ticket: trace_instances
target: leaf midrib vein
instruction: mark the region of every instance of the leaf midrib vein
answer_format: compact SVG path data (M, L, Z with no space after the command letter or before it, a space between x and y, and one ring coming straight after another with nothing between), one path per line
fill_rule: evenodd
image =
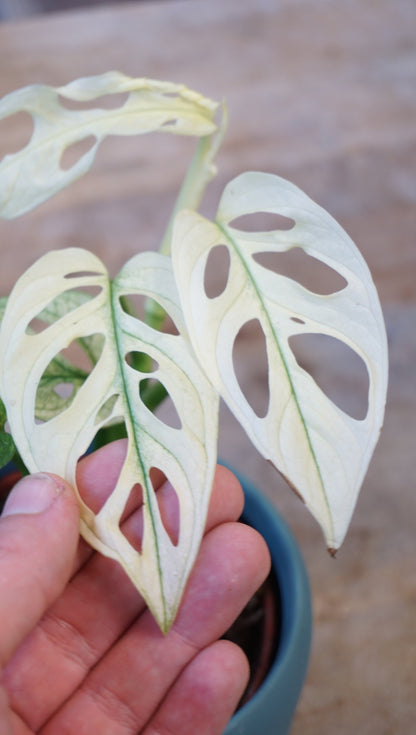
M275 339L276 344L280 357L290 388L291 393L305 434L306 438L318 475L330 519L331 518L330 509L320 468L300 405L292 378L283 354L278 336L272 322L269 317L267 309L262 295L240 250L236 241L230 233L226 225L223 225L217 218L216 225L232 246L236 255L247 275L247 278L255 292L258 300L261 306L261 310L266 320Z

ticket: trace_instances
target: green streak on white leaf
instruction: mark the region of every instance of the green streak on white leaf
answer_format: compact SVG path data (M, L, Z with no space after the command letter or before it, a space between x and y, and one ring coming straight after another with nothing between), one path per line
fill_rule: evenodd
M326 515L328 526L326 530L326 538L334 538L334 532L330 510L325 490L325 486L319 464L299 400L294 379L291 368L286 360L284 351L280 342L281 338L278 323L272 321L261 287L261 283L255 277L249 267L250 261L244 257L244 252L236 235L221 219L217 219L215 223L219 230L224 236L226 241L233 250L235 257L239 260L241 267L244 271L247 279L250 283L260 308L261 318L261 323L267 323L270 332L273 336L284 373L284 377L290 387L290 392L297 410L299 421L303 428L309 451L316 469L318 480L322 489L322 496L326 509L321 512L322 518ZM286 480L290 483L290 478L285 476ZM270 457L271 462L274 458Z
M9 433L5 431L5 426L7 419L6 409L0 397L0 468L9 463L12 459L15 452L15 447L13 439ZM0 328L7 304L7 297L0 297Z
M303 499L322 527L329 548L338 548L344 538L368 464L378 438L383 419L387 384L387 347L384 323L376 291L366 264L352 241L333 219L294 185L276 176L254 172L241 175L227 186L221 199L215 224L192 211L182 211L176 218L172 247L174 270L189 334L195 353L217 389L236 416L259 451L274 464ZM370 380L368 413L364 421L356 421L337 407L298 364L289 344L292 335L310 332L326 334L344 342L365 361ZM268 357L270 400L266 417L258 417L242 393L233 364L233 345L240 328L251 319L258 319L265 334ZM348 284L342 291L326 296L312 293L291 279L262 267L252 257L259 252L284 252L296 246L340 273ZM223 293L211 300L204 292L204 276L209 254L215 246L226 244L230 255L229 279ZM293 229L267 232L244 232L231 225L240 215L268 211L295 221Z
M13 439L10 434L5 431L5 425L7 418L5 407L1 399L0 400L0 469L12 460L15 451L15 447Z
M88 376L87 370L74 365L71 361L61 355L57 355L52 360L43 374L39 384L36 396L35 417L41 421L48 421L68 407ZM46 324L52 324L69 312L92 299L90 295L81 291L68 290L63 292L42 310L38 317L40 321ZM77 340L78 344L84 352L88 359L90 368L97 363L102 348L102 340L99 335L91 335ZM59 391L63 385L71 388L70 394L65 396L65 391Z
M89 447L97 431L115 417L125 422L128 436L127 454L117 483L100 511L95 515L80 497L81 533L95 549L119 562L145 599L162 629L166 631L173 621L202 538L216 461L218 396L199 367L183 334L183 323L169 258L156 253L142 253L127 263L111 285L103 264L89 252L74 248L49 253L36 262L18 281L9 299L0 332L0 391L20 455L32 473L39 470L54 472L64 477L76 488L76 468L78 460ZM102 334L105 343L95 365L68 406L44 423L37 423L35 402L39 384L51 361L69 344L92 334ZM166 386L183 425L178 429L172 428L152 414L140 399L139 382L149 374L141 374L127 363L125 356L136 350L146 353L159 365L153 376ZM175 336L161 333L124 311L120 303L124 296L137 293L155 299L173 319L181 333ZM164 527L150 477L153 466L162 470L176 491L180 507L180 531L177 545L173 544ZM29 324L53 302L57 303L68 288L68 274L74 273L74 262L80 275L70 278L71 288L99 287L97 295L84 301L66 314L60 312L55 321L38 333L30 333ZM144 496L142 553L137 553L120 530L119 523L132 488L138 482L142 487Z

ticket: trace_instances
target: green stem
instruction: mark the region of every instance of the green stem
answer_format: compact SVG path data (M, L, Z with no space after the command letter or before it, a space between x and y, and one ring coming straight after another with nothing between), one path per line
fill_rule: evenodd
M170 255L173 225L177 213L183 209L198 209L207 186L215 176L217 171L214 161L224 137L228 120L226 107L224 102L222 108L222 117L217 130L214 134L200 138L198 145L182 184L163 238L159 250L163 254ZM165 312L159 304L149 299L145 306L145 317L146 323L155 328L160 330L165 317Z
M184 208L198 210L207 186L216 174L216 167L214 161L224 137L228 120L226 107L224 102L222 108L222 117L217 130L214 134L200 138L195 152L179 192L164 235L158 252L170 256L173 225L177 213ZM157 330L161 330L166 316L165 310L154 299L148 298L145 303L144 310L145 323ZM142 400L150 410L155 410L163 401L167 394L164 387L157 383L144 388ZM145 354L135 357L134 367L142 372L146 372L150 369L151 361ZM128 313L135 314L127 298L123 297L123 307ZM113 432L107 432L106 439L118 429L113 428Z
M169 255L170 253L172 232L174 220L178 212L183 209L198 209L204 194L206 187L215 176L217 171L214 160L224 136L227 119L225 108L223 108L223 117L220 125L217 131L214 135L205 136L200 139L197 148L187 172L176 201L164 236L160 248L160 252Z
M166 230L159 249L160 253L170 255L173 225L177 213L183 209L198 209L202 200L206 187L215 176L217 171L214 161L225 134L228 119L226 107L223 102L222 111L222 119L215 134L202 137L199 142L183 182L177 198ZM149 298L145 304L145 320L148 325L156 329L161 330L166 314L163 308L156 302ZM157 408L166 396L166 392L160 390L160 386L156 385L146 389L146 405L153 410Z

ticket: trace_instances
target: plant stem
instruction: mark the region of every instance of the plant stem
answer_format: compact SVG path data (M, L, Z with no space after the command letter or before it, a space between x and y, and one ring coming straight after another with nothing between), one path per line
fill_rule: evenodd
M214 161L225 134L228 119L226 106L223 102L222 109L222 117L217 130L214 134L201 137L198 143L196 150L182 184L169 221L159 249L160 253L170 255L173 225L177 213L183 209L198 209L207 186L217 173L217 169ZM145 304L145 323L159 330L165 318L165 312L159 304L150 299Z
M170 256L172 232L175 217L180 210L187 208L197 210L200 204L207 186L215 176L217 170L214 161L225 134L228 119L225 103L222 104L222 117L217 130L214 134L200 138L196 149L178 195L159 249L160 253ZM161 330L165 319L166 313L162 306L149 297L144 304L144 322L156 330ZM160 383L147 384L141 397L146 406L153 411L162 403L167 394L164 388ZM101 430L95 441L100 446L125 434L125 427L116 425ZM151 360L145 353L133 357L133 367L141 372L149 372L151 364ZM126 312L135 315L128 298L123 297L123 307Z
M160 248L159 252L169 255L171 247L171 241L173 225L176 214L181 210L186 208L197 210L199 206L207 186L217 173L217 169L214 160L223 139L225 132L227 120L225 106L223 106L223 116L218 129L215 134L202 137L199 141L197 148L187 172L177 198L164 236Z
M213 134L200 138L195 152L181 187L159 249L160 253L170 256L173 225L177 213L183 209L198 209L207 186L217 173L217 169L214 161L225 134L228 118L225 103L222 104L222 117L217 131ZM162 326L166 315L165 310L156 302L150 298L145 301L145 323L159 331ZM146 405L153 410L157 408L166 396L166 392L161 391L159 386L152 386L146 392Z

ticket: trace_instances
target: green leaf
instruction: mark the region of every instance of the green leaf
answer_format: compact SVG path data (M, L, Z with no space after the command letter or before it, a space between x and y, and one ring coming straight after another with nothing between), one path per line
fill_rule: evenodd
M0 326L2 321L7 304L8 297L1 297L0 300Z
M91 166L100 143L109 135L129 136L155 131L202 137L211 135L216 129L214 118L218 104L188 89L182 85L145 79L134 79L117 72L110 72L102 75L80 79L65 86L55 88L44 85L32 85L11 93L0 101L0 120L21 111L26 111L32 116L34 127L32 138L22 150L4 157L0 164L0 216L7 219L15 217L37 206L86 173ZM104 96L127 93L127 100L116 109L104 109L100 107L89 109L73 109L62 103L61 99L85 103ZM64 151L70 146L91 136L95 139L94 145L67 171L60 166Z
M48 421L55 416L59 414L72 403L74 396L79 390L89 375L75 367L67 360L61 356L58 356L53 359L43 374L40 380L36 395L35 417L42 421Z
M70 405L74 397L87 378L91 367L95 365L98 360L102 350L103 342L101 335L90 335L76 340L85 354L88 362L83 369L75 365L60 353L54 358L44 372L40 380L36 396L35 417L42 421L48 421ZM91 295L83 291L69 290L60 294L49 304L45 307L38 316L39 321L48 324L52 324L70 311L87 302L91 299Z
M15 447L14 442L10 434L5 431L4 429L7 418L6 411L3 403L0 398L0 469L11 461L15 452Z
M79 368L61 355L57 355L51 362L43 374L39 384L36 396L36 418L43 421L48 420L69 406L77 392L88 376L89 371ZM38 317L39 321L50 325L69 311L90 300L91 295L82 291L69 290L61 294L45 307ZM90 368L95 365L101 353L102 347L102 340L100 335L92 335L76 340L88 359ZM7 305L7 298L0 298L0 325ZM65 386L67 395L62 395L62 386Z
M5 431L5 425L7 418L5 407L1 399L0 400L0 469L11 461L15 452L15 447L14 442L10 434ZM7 298L3 297L0 300L0 326L2 321L7 303Z
M202 366L259 451L274 464L301 496L322 527L329 549L337 549L342 542L383 421L387 382L387 352L385 328L378 298L368 268L353 242L333 218L291 183L273 175L252 172L244 174L230 183L223 193L215 224L192 211L183 211L176 217L172 247L174 271L191 342ZM340 340L360 356L366 365L369 377L369 407L365 420L356 420L336 406L298 363L291 347L290 336L308 333L320 333ZM264 333L268 360L269 405L265 417L258 416L242 392L233 362L233 345L242 326L253 319L258 320ZM345 279L347 285L340 291L324 296L308 290L293 280L262 266L254 257L259 253L282 253L298 246L308 255L331 267ZM213 298L206 294L204 280L209 255L218 244L226 247L230 257L229 276L223 292ZM234 219L255 212L278 214L295 221L293 228L259 232L246 232L231 225Z
M130 260L112 284L100 260L85 250L70 249L46 254L19 279L10 297L0 332L0 391L6 407L10 426L21 456L31 472L40 470L58 473L76 487L76 468L78 459L88 448L97 433L117 417L126 423L128 450L117 484L97 515L79 498L81 513L81 532L89 543L104 554L118 560L143 596L164 632L173 621L202 537L216 461L218 396L201 370L188 346L169 257L154 253L143 253ZM35 402L39 384L49 365L68 344L93 334L102 336L104 344L97 363L68 406L48 421L39 424L35 418ZM173 542L163 524L151 478L151 468L160 468L176 491L181 511L178 543ZM155 299L171 317L180 334L164 334L122 310L123 299L132 293ZM119 523L131 491L137 482L142 486L144 527L141 554L134 550L120 528ZM139 385L151 376L165 387L175 406L181 426L173 427L149 410L141 398ZM59 317L39 333L31 333L30 323L65 292L94 287L95 295ZM130 364L129 355L137 352L147 354L153 360L154 372L141 373Z

